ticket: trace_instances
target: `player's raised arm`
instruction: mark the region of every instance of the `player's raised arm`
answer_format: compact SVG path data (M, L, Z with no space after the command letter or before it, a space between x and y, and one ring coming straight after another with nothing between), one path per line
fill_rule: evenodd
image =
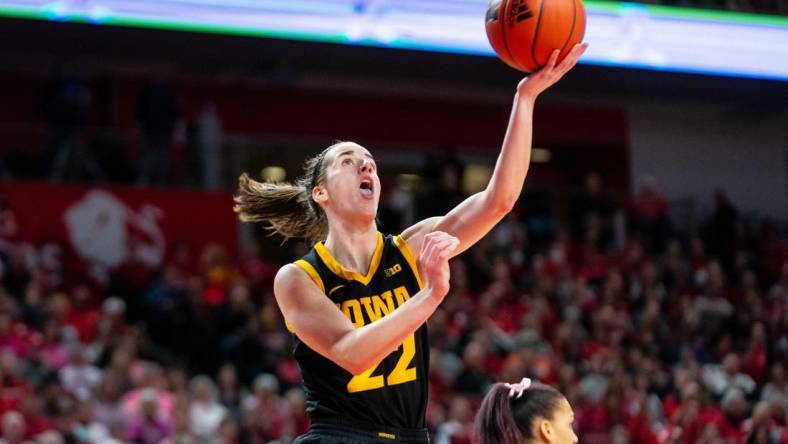
M402 236L414 251L419 249L425 235L433 231L441 231L457 237L460 243L452 255L457 255L474 244L493 228L513 207L520 195L530 162L532 138L532 128L534 104L537 96L557 81L574 66L587 47L587 44L577 44L562 62L556 65L559 50L554 51L548 63L545 67L522 80L518 85L510 118L502 149L497 161L492 177L486 189L469 197L444 216L426 219L405 230Z

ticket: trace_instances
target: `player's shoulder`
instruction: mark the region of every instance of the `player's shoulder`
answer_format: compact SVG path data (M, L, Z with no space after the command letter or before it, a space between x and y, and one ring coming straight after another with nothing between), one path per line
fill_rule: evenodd
M323 297L325 291L320 280L316 280L305 270L294 263L290 263L280 268L275 277L273 286L274 296L277 302L287 319L287 314L306 306Z
M297 290L305 286L313 283L313 279L309 276L308 272L303 269L305 268L296 263L290 263L281 267L276 274L274 281L274 288L275 294L278 290L282 291L293 290Z
M280 268L277 272L274 281L274 289L280 288L283 289L289 288L301 282L307 282L309 279L304 271L294 263L288 263Z

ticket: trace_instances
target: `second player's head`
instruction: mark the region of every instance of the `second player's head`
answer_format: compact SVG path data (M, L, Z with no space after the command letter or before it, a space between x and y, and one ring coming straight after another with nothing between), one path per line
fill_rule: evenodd
M520 384L497 383L493 385L485 397L477 414L474 427L476 444L535 444L539 443L560 444L576 444L578 439L573 429L574 413L566 398L557 390L549 386L524 379Z

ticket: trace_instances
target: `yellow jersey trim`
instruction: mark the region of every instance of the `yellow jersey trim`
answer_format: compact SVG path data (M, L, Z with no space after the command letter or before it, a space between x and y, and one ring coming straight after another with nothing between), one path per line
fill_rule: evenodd
M423 289L423 284L421 279L415 258L407 242L398 235L393 237L393 241L400 251L406 260L412 271L419 285L419 289Z
M315 283L319 287L324 294L325 292L325 288L322 280L318 273L312 265L308 262L302 259L297 260L293 263L306 272Z
M372 257L368 272L365 276L357 272L346 269L335 259L323 244L322 242L318 242L314 247L317 253L326 266L335 274L340 277L347 280L355 280L365 285L369 283L376 272L380 263L382 256L384 243L382 234L378 231L377 236L377 245Z
M386 439L396 440L396 435L384 432L378 432L378 436L382 438L388 438Z

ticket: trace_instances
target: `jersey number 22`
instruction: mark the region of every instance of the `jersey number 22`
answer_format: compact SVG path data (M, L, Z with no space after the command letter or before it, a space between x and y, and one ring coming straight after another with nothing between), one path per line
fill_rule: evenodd
M417 369L414 367L409 367L412 361L416 351L414 334L410 334L401 345L402 353L395 367L390 374L386 376L385 385L391 386L411 381L416 380L417 376ZM353 377L346 386L349 393L353 393L382 388L384 385L384 375L372 376L378 366L371 368L360 374Z

